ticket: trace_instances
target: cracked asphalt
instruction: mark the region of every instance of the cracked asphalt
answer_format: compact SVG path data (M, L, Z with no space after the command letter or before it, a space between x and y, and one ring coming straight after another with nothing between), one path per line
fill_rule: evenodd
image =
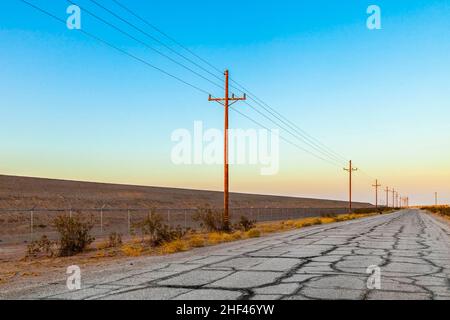
M82 271L82 290L70 291L66 288L65 275L52 282L13 289L0 293L0 297L10 299L141 299L164 300L168 299L187 300L264 300L286 299L290 300L325 299L377 300L384 299L418 300L439 299L450 300L450 229L449 225L419 210L403 210L397 213L326 225L317 226L219 246L199 249L169 257L148 257L120 263L110 268ZM381 289L369 289L367 283L371 274L367 273L368 266L378 266L380 270Z

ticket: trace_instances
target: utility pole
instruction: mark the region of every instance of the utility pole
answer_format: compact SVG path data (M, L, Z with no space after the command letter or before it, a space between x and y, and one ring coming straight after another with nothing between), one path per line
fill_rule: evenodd
M225 112L224 121L224 209L223 220L224 228L227 229L229 228L229 168L228 145L229 116L229 107L233 104L239 101L246 100L246 94L242 97L235 97L234 93L230 98L229 91L229 71L226 69L224 73L225 77L225 98L214 98L210 95L208 100L216 102L224 106L224 114Z
M386 204L386 208L389 208L388 199L389 187L388 189L387 185L384 191L386 192L386 202L385 200Z
M344 170L349 172L349 213L352 213L352 174L353 172L358 170L357 168L353 168L351 159L349 162L349 166L348 168L344 168Z
M397 191L395 197L396 201L395 199L396 207L397 209L399 206L399 202L398 201L399 195Z
M438 206L438 194L439 193L435 192L435 206Z
M375 195L376 205L376 209L378 209L378 188L381 187L381 184L378 183L378 180L376 180L375 185L371 185L375 188Z
M392 191L392 207L395 208L395 189L394 188L390 191Z

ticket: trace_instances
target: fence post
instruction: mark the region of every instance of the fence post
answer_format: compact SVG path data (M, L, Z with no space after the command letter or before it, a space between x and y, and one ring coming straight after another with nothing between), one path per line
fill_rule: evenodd
M188 210L184 209L184 219L185 229L187 229L187 211Z

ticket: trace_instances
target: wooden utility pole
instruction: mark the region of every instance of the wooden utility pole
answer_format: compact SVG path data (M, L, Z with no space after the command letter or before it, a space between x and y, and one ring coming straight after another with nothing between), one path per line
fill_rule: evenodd
M386 194L386 207L389 208L389 193L390 191L388 187L387 186L385 190Z
M381 184L378 183L378 180L376 180L375 185L371 185L375 188L375 197L376 207L378 210L378 188L381 187Z
M224 228L227 229L229 228L229 170L228 143L229 117L228 119L229 111L229 107L238 101L246 100L246 94L242 97L235 97L234 94L230 97L229 92L229 72L227 69L224 74L225 76L225 98L213 98L210 94L209 101L217 102L224 106L224 165L224 209L223 220Z
M390 191L392 191L392 207L395 208L395 189L394 188Z
M395 197L396 208L400 207L399 206L398 199L399 195L397 191Z
M353 168L351 159L349 162L349 166L348 168L344 168L344 170L349 172L349 213L352 213L352 174L353 172L358 170L357 168Z
M439 193L435 192L435 206L438 206L438 194Z

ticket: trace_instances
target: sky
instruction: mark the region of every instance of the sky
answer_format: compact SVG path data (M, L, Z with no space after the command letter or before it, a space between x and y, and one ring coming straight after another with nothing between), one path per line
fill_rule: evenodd
M450 203L450 107L450 58L450 2L441 0L350 1L236 1L151 1L119 0L125 5L220 70L230 69L230 76L278 112L346 159L352 159L358 169L353 176L354 201L374 202L374 190L371 186L377 178L383 187L396 188L401 195L410 197L410 204L434 204L434 192L439 192L439 203ZM123 54L37 11L18 0L6 0L0 2L0 174L197 189L222 190L223 173L221 165L175 165L170 157L174 146L171 136L178 128L193 131L195 121L202 121L206 128L223 129L223 107L208 101L208 95ZM343 170L344 162L333 166L282 140L280 144L278 174L264 177L256 165L231 165L230 190L235 192L258 193L346 200L348 196L348 174ZM187 65L179 56L112 16L89 0L72 1L81 7L81 29L98 37L216 96L223 96L221 89L153 51L151 47ZM179 52L188 53L123 10L111 0L96 0L103 5ZM66 21L69 2L62 0L26 0ZM369 30L366 25L368 6L374 4L381 8L381 30ZM273 129L279 128L244 103L237 103L234 107L266 127ZM259 129L258 125L232 111L230 118L230 128ZM140 39L139 43L90 16L84 9L94 13ZM280 135L307 149L306 145L281 129ZM210 74L191 65L197 72L217 82ZM200 64L221 78L221 74L196 60ZM384 193L380 192L381 203L385 201Z

